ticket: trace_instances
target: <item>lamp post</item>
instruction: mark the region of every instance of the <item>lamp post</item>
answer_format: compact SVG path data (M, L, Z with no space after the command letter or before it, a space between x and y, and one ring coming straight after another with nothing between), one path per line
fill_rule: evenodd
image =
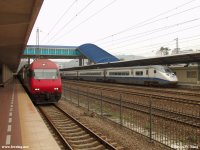
M176 54L180 53L179 52L179 51L178 38L178 37L174 40L176 40Z
M40 58L39 45L39 28L37 28L36 33L36 54L39 56L35 56L39 58Z

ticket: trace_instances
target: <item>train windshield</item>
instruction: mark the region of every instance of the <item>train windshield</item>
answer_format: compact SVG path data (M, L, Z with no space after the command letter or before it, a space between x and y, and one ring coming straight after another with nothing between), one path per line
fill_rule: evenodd
M34 69L34 74L33 74L35 79L57 79L59 75L58 71L55 69Z
M163 72L168 73L173 73L173 71L167 67L165 66L159 67L161 66L157 67L157 69Z
M165 72L168 73L173 73L172 70L168 68L164 68Z

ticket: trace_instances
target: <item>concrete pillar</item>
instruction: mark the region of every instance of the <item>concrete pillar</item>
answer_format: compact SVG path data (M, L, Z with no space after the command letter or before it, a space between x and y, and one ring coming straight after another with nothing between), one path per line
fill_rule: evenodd
M82 66L82 58L79 58L79 66Z
M13 78L13 74L11 70L4 64L0 64L0 86L3 86Z

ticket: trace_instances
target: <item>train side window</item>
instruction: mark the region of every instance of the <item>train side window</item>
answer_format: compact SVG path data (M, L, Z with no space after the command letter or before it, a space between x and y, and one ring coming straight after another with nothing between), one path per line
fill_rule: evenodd
M143 71L136 71L136 75L138 76L142 76L143 75Z
M154 70L154 74L156 74L156 70Z

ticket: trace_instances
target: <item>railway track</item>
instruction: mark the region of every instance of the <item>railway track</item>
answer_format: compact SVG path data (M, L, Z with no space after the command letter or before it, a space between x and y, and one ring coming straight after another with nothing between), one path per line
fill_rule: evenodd
M194 116L192 113L180 112L176 110L172 110L169 108L163 108L154 105L150 107L149 103L145 103L144 101L139 102L124 100L122 100L121 105L126 108L128 109L137 111L149 114L151 109L151 112L152 116L163 118L181 123L192 127L199 128L200 128L200 116L195 114ZM160 99L174 102L174 101L178 103L186 103L186 108L188 103L189 104L194 104L200 108L200 101L185 99L181 98L167 97L161 95L149 94L133 92L122 89L114 89L106 87L98 86L89 84L88 87L93 89L96 88L100 90L111 91L117 93L129 94L131 95L133 94L138 96L147 97L147 98L159 100ZM89 98L90 99L97 99L99 100L103 99L103 102L110 103L116 105L120 108L120 102L115 100L115 98L108 96L104 96L100 98L101 97L97 94L93 93L86 93L83 91L79 91L79 94ZM87 87L86 83L82 84L75 83L75 85L80 87L81 86ZM77 89L71 87L72 91L71 92L76 90Z
M158 117L174 121L196 128L200 128L200 116L194 116L190 114L184 114L179 112L163 109L158 107L152 106L145 104L135 102L131 102L126 100L121 101L115 101L117 100L113 98L108 96L104 96L100 98L99 95L92 93L94 94L89 94L89 95L84 92L82 92L78 91L80 92L79 94L83 96L87 97L90 99L97 99L100 101L108 103L116 106L121 107L128 109L133 110L144 113L149 114L150 112L152 116Z
M186 145L190 147L192 145L198 145L198 139L192 137L199 137L200 119L200 101L198 93L188 91L184 92L184 91L176 93L176 91L172 91L167 89L168 92L164 96L165 89L158 90L153 88L145 88L141 87L135 89L135 87L129 89L128 87L123 85L115 86L117 84L114 84L87 82L66 81L67 84L63 84L63 88L65 92L64 96L70 100L76 103L82 103L84 108L93 109L98 108L97 113L101 114L117 123L127 127L135 131L150 137L154 139L171 147L172 141L176 141L180 145ZM142 130L138 130L137 126L139 122L139 125ZM175 97L176 94L182 95L182 97ZM139 115L143 119L137 119ZM178 130L173 130L176 126ZM147 129L149 133L146 135ZM166 141L161 140L166 138Z
M46 106L39 106L39 109L44 116L55 131L59 136L61 140L64 144L66 149L73 150L77 149L79 150L83 149L92 150L102 150L106 149L111 150L120 149L120 147L116 148L114 145L117 143L109 143L99 136L92 131L84 125L74 118L67 113L61 108L56 105L50 105Z
M160 99L171 101L179 102L183 103L182 102L189 104L193 104L200 105L200 102L199 97L191 98L185 98L185 96L180 98L181 97L174 97L174 95L161 95L160 91L155 92L155 90L153 93L149 92L147 92L149 89L143 91L142 89L137 91L134 89L131 90L124 86L119 88L117 87L113 87L113 84L109 85L105 84L102 85L102 84L99 85L98 83L97 86L95 81L95 86L93 81L93 83L89 82L80 82L69 81L65 81L68 85L71 84L75 85L79 87L85 87L93 89L97 89L107 91L119 93L120 92L124 94L133 94L139 96L155 98ZM192 92L191 94L187 94L193 96L194 96ZM175 94L175 91L172 92ZM159 94L156 94L157 93Z
M124 84L112 83L98 82L84 81L70 80L66 80L67 82L75 84L77 83L79 84L83 84L94 85L94 82L96 86L102 86L106 87L105 86L109 87L114 85L114 87L118 88L122 88L126 87L126 89L131 90L140 90L148 92L157 92L165 94L173 94L187 96L196 97L200 97L200 92L199 94L198 90L193 91L189 90L185 90L181 89L182 90L175 88L173 88L159 87L160 88L156 87L140 86L130 85Z

